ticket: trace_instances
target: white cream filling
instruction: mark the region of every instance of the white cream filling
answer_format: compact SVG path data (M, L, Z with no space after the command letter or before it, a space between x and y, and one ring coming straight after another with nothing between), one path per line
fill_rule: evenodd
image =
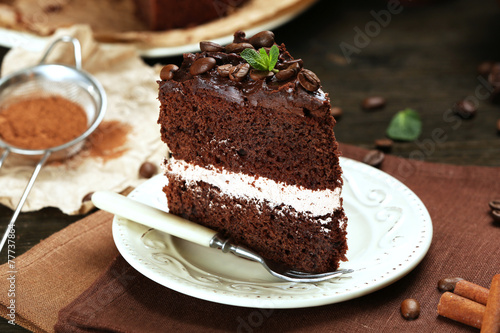
M219 188L222 193L233 197L249 199L265 200L276 206L283 204L293 207L296 211L311 214L314 216L320 216L332 213L341 207L341 188L339 187L333 190L313 190L307 189L301 186L289 185L264 177L255 177L239 173L230 172L226 170L219 170L212 166L205 168L171 158L166 167L167 172L177 175L187 182L192 183L198 181L202 181Z

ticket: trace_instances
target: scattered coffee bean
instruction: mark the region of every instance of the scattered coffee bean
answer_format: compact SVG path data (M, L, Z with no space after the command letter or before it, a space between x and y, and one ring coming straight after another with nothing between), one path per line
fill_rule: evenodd
M330 111L330 113L335 119L339 119L342 116L343 112L342 108L338 107L332 107Z
M190 68L190 74L193 75L199 75L205 73L210 70L214 68L216 64L216 60L214 58L210 57L203 57L205 58L196 59L198 60L194 61Z
M145 162L140 166L139 173L140 177L145 178L150 178L156 174L158 170L156 165L150 162Z
M463 119L467 119L471 118L476 115L477 111L477 108L475 104L468 100L463 100L456 103L453 108L453 112L458 115Z
M163 67L160 73L160 79L163 80L170 80L173 78L174 74L179 68L179 67L173 64L170 64Z
M418 301L414 299L405 299L401 304L401 313L404 319L409 320L417 319L420 313L420 305Z
M220 44L209 41L204 41L200 42L200 50L206 52L224 52L225 50L225 48L221 45Z
M303 69L299 72L298 77L298 79L301 86L306 90L311 91L315 91L320 88L320 81L318 77L317 77L315 73L307 69Z
M280 70L277 74L276 72L275 76L278 81L285 81L290 79L296 75L296 71L293 69L289 68L288 69Z
M449 278L444 278L438 281L437 287L439 291L443 292L450 291L448 292L453 292L457 282L463 280L463 278L457 277L447 277Z
M270 31L262 31L250 38L249 43L253 45L256 49L263 47L271 47L274 43L274 33Z
M489 206L491 210L500 210L500 199L496 199L494 200L493 200L489 202Z
M491 85L493 89L492 93L491 94L491 100L494 104L500 101L500 63L495 63L492 67L489 75L488 76L488 81Z
M374 144L377 149L383 152L390 152L392 149L393 144L393 140L386 138L382 138L384 139L379 139L375 140Z
M491 71L492 68L494 64L494 62L490 61L484 61L478 65L477 70L480 75L487 77Z
M218 73L223 77L228 77L229 75L230 70L233 68L233 65L229 64L225 64L225 65L218 66L217 69Z
M262 80L268 77L272 77L274 74L273 72L269 71L260 71L255 69L251 69L249 73L250 78L255 81Z
M242 157L246 156L247 155L247 151L244 149L239 149L238 151L237 149L237 154Z
M84 202L91 201L92 196L94 193L95 192L90 192L86 194L82 199L82 203Z
M364 99L361 106L365 110L378 110L384 108L387 102L385 98L380 96L372 96Z
M253 45L248 43L231 43L226 46L225 51L228 53L241 53L244 49L251 48L249 49L254 49Z
M235 66L230 70L229 75L230 80L238 82L243 80L246 76L248 73L250 69L250 64L246 63L242 63Z
M492 218L493 216L494 221L500 223L500 210L492 210L491 212Z
M492 84L493 87L496 88L500 85L500 63L495 63L491 66L490 71L488 76L488 80L490 84Z
M82 199L82 203L89 201L90 201L94 192L90 192L86 194Z
M364 156L363 161L364 163L374 167L376 167L380 166L383 161L385 157L384 153L378 150L371 150Z

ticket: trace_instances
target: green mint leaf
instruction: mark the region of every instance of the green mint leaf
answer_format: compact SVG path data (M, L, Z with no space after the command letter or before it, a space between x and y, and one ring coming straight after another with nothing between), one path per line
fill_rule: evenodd
M267 53L265 58L263 58L261 52L260 54L255 51L255 50L248 48L247 48L240 53L241 57L251 65L255 69L264 71L267 70L268 66L267 59Z
M265 63L265 70L268 70L269 66L269 57L264 48L260 48L259 51L261 57Z
M279 54L279 50L277 46L275 45L273 45L270 50L269 55L269 61L270 59L269 66L269 71L272 71L274 68L278 60Z
M422 123L418 112L412 109L407 108L407 109L400 111L394 115L387 129L386 133L388 137L395 140L408 141L413 141L417 139L421 133L422 127Z
M279 50L277 46L273 45L270 50L269 55L264 48L260 48L258 52L253 49L248 48L244 50L240 53L241 57L245 60L254 68L261 71L273 71L275 66L278 60L279 54Z

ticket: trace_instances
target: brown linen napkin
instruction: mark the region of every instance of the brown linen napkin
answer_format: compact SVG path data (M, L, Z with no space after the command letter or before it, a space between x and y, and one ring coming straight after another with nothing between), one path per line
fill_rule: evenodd
M18 289L23 291L23 299L19 298L18 322L32 329L51 331L55 313L62 308L55 329L59 332L163 332L167 331L210 332L236 331L241 332L273 331L358 332L376 331L393 332L472 332L476 330L437 316L436 311L440 293L436 288L437 281L443 277L460 276L488 288L493 275L500 272L500 225L492 222L487 203L500 195L500 168L443 165L412 161L388 155L382 165L383 170L401 180L420 197L428 209L433 220L434 232L433 242L427 256L411 273L386 288L363 297L340 303L311 308L280 310L243 308L209 302L184 295L161 286L138 273L119 256L104 270L104 262L111 263L111 252L117 253L111 241L111 217L103 213L96 213L56 234L18 259L20 276ZM400 302L409 297L418 299L421 304L421 316L413 321L405 321L400 314ZM79 259L88 264L82 265L74 258L64 255L75 251L75 245L82 247L86 241L91 249L98 234L101 238L101 249L79 253ZM342 144L344 156L360 160L367 150ZM85 232L80 235L79 229L96 223L97 219L104 230L99 233ZM101 261L91 273L87 273L89 258ZM0 267L0 287L5 288L6 267ZM5 317L6 296L0 293L1 313ZM98 270L105 273L77 298L79 291L86 289L97 276ZM49 256L44 264L36 261L45 251ZM55 251L64 254L57 261L51 255ZM36 286L25 285L25 281L38 281ZM55 286L51 280L55 274L60 278ZM70 241L79 234L80 242ZM57 302L52 302L54 295L60 295ZM61 244L56 251L53 244ZM43 268L43 275L37 272ZM70 292L63 291L70 287Z
M100 211L71 225L40 243L24 254L15 259L15 323L36 332L52 332L58 316L58 311L80 295L84 291L106 270L112 260L117 256L118 252L113 242L111 232L112 215L106 212ZM7 315L9 311L7 307L11 299L8 295L10 281L6 279L11 276L8 262L0 267L0 316L10 319Z

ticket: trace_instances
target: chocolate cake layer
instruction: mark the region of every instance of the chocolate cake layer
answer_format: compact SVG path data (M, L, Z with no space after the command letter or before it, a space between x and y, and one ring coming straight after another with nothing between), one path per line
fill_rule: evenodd
M237 244L246 246L256 251L267 259L279 262L298 270L312 272L324 272L337 270L339 260L346 260L344 255L347 248L346 239L346 219L342 209L320 217L313 217L307 214L297 212L289 206L283 205L275 207L264 201L242 199L229 196L222 193L215 187L202 181L188 183L175 175L167 173L169 184L164 189L169 205L170 212L218 231L230 238Z

